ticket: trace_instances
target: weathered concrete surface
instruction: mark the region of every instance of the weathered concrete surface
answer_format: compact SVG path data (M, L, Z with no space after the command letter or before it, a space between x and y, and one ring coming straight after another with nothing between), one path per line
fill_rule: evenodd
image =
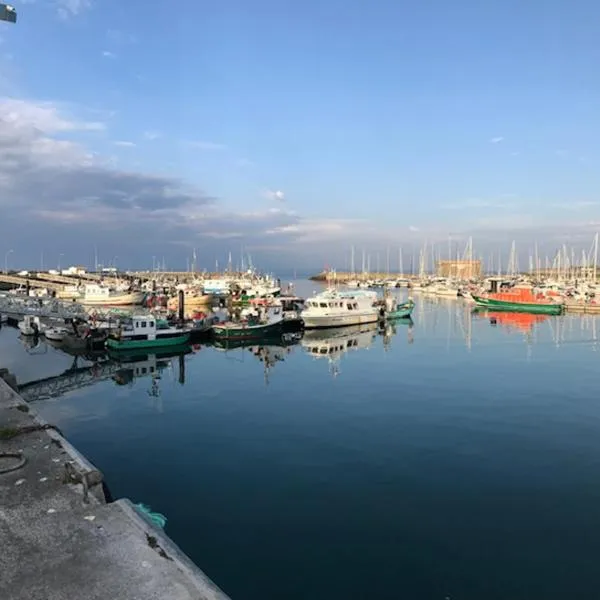
M16 393L0 378L0 453L22 453L28 462L20 469L0 475L0 599L5 600L75 600L80 598L126 600L227 600L226 596L158 529L141 517L127 499L105 504L101 482L101 474L61 436L53 430L39 430L20 434L8 439L20 427L45 425ZM0 470L17 461L0 458Z

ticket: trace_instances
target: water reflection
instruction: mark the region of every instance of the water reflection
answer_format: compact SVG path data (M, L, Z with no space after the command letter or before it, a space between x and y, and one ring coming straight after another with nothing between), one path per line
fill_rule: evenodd
M150 353L146 350L126 353L99 353L83 355L56 342L46 341L42 338L15 336L27 355L48 354L49 349L73 359L72 363L53 376L26 382L22 385L23 394L28 400L55 397L109 379L119 386L132 386L135 380L148 377L151 381L150 394L159 397L161 373L166 369L177 369L180 384L185 385L185 355L200 354L192 359L201 361L205 351L223 353L228 360L241 361L250 355L263 370L265 384L269 384L272 369L289 358L294 347L298 346L309 356L324 363L333 377L340 376L343 357L350 352L362 353L378 344L388 353L413 345L416 333L427 345L443 343L449 352L457 343L470 351L474 342L480 345L499 344L508 336L525 342L527 360L532 359L535 346L552 345L558 348L565 344L590 344L593 352L598 348L597 317L593 315L565 315L561 317L474 309L469 303L460 300L435 298L420 298L413 314L414 319L405 319L378 325L372 324L285 334L279 340L266 342L225 340L210 342ZM10 328L4 327L4 340Z

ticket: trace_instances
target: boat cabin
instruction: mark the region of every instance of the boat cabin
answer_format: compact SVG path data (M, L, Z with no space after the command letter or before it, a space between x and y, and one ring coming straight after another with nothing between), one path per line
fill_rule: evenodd
M345 299L332 299L326 300L322 298L317 298L306 301L306 307L311 308L338 310L342 310L345 308L348 310L358 310L359 308L358 304L353 298Z

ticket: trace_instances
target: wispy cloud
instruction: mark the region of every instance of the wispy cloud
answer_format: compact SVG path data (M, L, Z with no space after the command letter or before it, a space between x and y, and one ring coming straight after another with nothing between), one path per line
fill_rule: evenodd
M504 139L504 137L500 136L496 136L498 137L494 137L489 140L490 143L495 144L502 142Z
M414 232L419 232L420 230L419 228L413 225L411 225L408 227L409 231Z
M61 110L59 105L47 102L40 102L36 103L25 100L6 98L0 98L0 103L2 107L2 120L13 128L22 129L34 128L46 134L74 131L98 131L106 129L105 123L97 121L82 121L64 116L65 110Z
M121 147L127 147L129 148L134 147L137 145L133 142L129 141L116 141L115 140L114 145Z
M226 145L209 141L197 140L192 141L186 141L185 144L191 148L202 150L210 151L217 150L222 150L226 149Z
M78 15L92 7L92 0L55 0L58 16L62 19L67 19L78 16Z
M117 55L112 52L105 49L102 53L103 56L107 58L115 59Z
M263 192L263 196L267 199L274 201L284 202L286 198L284 192L280 190L272 190L268 189Z
M143 137L144 139L149 141L153 141L160 138L161 136L160 132L152 130L148 130L143 133Z

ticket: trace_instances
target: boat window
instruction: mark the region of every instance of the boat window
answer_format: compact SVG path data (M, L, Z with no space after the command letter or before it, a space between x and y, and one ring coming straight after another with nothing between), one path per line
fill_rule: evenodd
M351 304L350 303L348 304L347 305L348 310L352 310L352 308L353 308Z
M320 350L320 354L326 354L328 353L328 349L327 348L323 348Z
M144 320L142 323L141 321L141 326L142 328L146 328L146 323Z
M327 303L323 302L321 302L320 305L321 308L327 308Z
M354 309L358 309L358 304L356 303L353 304Z
M154 322L149 322L148 327L150 327L150 328L154 327Z

